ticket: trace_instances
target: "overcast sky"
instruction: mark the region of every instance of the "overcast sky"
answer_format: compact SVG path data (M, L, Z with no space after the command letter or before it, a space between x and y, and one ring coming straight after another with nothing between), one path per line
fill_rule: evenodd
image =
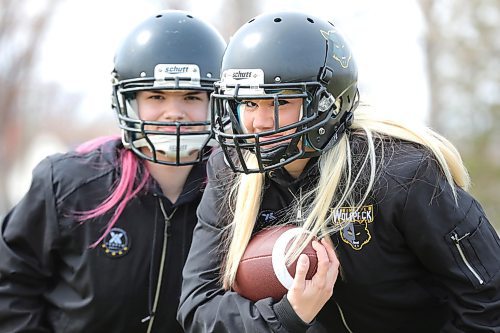
M354 0L346 1L330 0L326 1L296 0L265 0L263 4L263 10L299 10L329 19L347 36L359 67L359 80L362 99L389 113L424 122L428 106L428 99L421 45L424 28L419 8L414 0ZM81 93L85 98L78 114L82 121L90 121L100 117L113 117L109 107L110 81L109 76L115 49L119 41L134 24L157 10L158 5L147 1L119 0L100 1L94 6L87 1L65 1L60 5L44 46L40 69L45 80L58 82L68 91ZM190 2L192 11L213 23L224 18L224 10L220 6L221 0L199 0Z

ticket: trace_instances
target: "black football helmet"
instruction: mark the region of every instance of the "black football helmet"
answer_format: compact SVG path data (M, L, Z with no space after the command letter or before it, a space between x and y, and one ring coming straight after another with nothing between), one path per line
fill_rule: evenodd
M115 54L113 75L113 95L112 104L117 113L124 145L140 157L157 163L171 165L183 165L194 164L206 159L209 153L209 147L215 140L211 140L210 115L205 122L170 122L144 121L139 118L135 97L137 92L143 90L191 90L206 91L209 95L213 90L213 85L220 77L220 64L226 44L222 36L209 24L184 11L164 11L144 20L133 29L124 40ZM177 128L172 132L147 130L149 125ZM181 158L198 150L197 159L186 162L181 160ZM157 151L172 157L169 161L158 159ZM206 129L203 131L188 131L187 128L193 126ZM141 147L147 147L152 154L143 154Z
M228 162L234 171L247 173L263 172L282 166L297 159L317 156L333 147L352 121L352 114L358 103L357 68L350 49L345 40L332 23L320 18L301 13L289 12L266 13L252 19L240 28L230 40L222 61L222 76L216 87L211 99L212 117L212 126L216 139L222 147ZM238 108L241 103L247 103L253 99L274 99L275 129L257 133L247 133L240 118ZM279 99L302 98L301 118L296 123L279 128ZM244 151L255 154L258 161L258 168L249 168L244 161ZM292 128L294 133L280 136L277 140L275 134L285 132L289 133Z

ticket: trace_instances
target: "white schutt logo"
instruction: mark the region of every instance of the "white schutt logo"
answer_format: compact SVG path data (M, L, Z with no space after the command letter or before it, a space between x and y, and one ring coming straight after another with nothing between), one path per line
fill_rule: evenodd
M234 95L236 86L239 85L238 92L239 95L253 95L257 94L259 95L264 94L264 89L259 87L264 83L264 73L262 69L228 69L223 72L222 77L221 84L221 88L226 95Z
M181 66L172 65L174 66L166 66L164 69L165 72L171 74L187 73L189 71L189 67L188 66L184 66L180 67Z
M252 77L252 71L247 71L241 72L243 71L232 72L232 78L236 80L247 79Z

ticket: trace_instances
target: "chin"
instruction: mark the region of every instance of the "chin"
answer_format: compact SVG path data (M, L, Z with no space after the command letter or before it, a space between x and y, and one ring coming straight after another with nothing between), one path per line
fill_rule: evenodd
M189 153L181 151L179 155L179 162L190 162L194 161L199 158L198 157L199 150L194 150L190 152ZM169 162L176 162L177 156L177 154L173 153L171 154L157 153L157 159L162 161Z

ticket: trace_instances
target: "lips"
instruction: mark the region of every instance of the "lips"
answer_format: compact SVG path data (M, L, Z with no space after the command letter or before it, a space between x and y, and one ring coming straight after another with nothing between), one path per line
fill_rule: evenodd
M270 149L275 147L278 146L289 143L291 140L291 138L285 139L281 139L285 136L281 135L273 135L271 136L267 136L259 138L260 146L264 149ZM275 142L268 142L272 140L278 140Z
M267 141L280 138L283 136L281 135L274 135L270 136L264 136L258 139L261 141Z
M161 132L166 134L170 134L174 135L178 133L188 132L192 131L192 128L190 127L185 126L181 126L178 128L174 126L159 126L161 127L151 128L148 130L153 131Z
M177 126L158 126L156 130L164 132L171 132L176 133L177 131ZM183 129L182 125L181 127L180 125L179 130Z

